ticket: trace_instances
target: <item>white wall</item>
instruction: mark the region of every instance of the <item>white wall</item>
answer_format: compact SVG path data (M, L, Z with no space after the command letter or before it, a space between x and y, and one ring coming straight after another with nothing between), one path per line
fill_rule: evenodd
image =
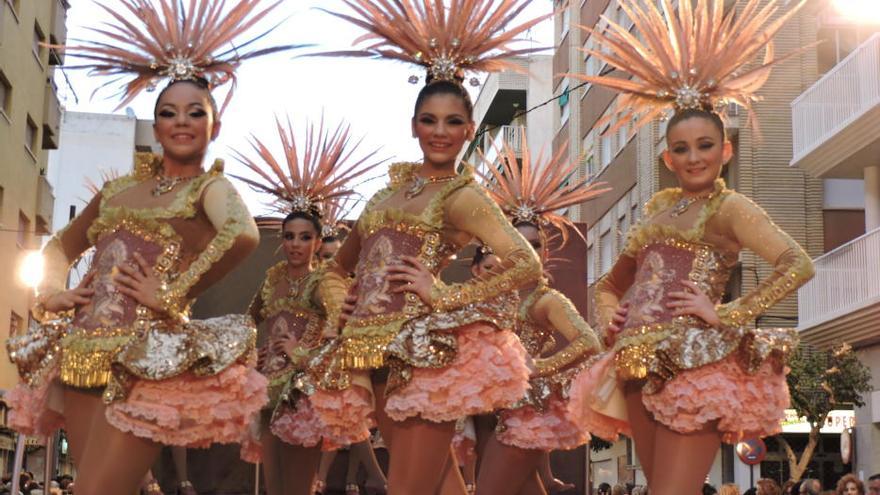
M103 182L100 175L114 170L123 174L132 170L135 145L158 147L153 141L149 130L150 122L137 120L135 116L78 112L63 112L59 148L49 153L48 179L54 190L55 202L52 231L57 232L69 222L71 205L75 207L77 215L92 196L85 183L89 180L100 186Z
M553 115L553 105L546 105L531 112L526 115L526 133L531 153L531 159L536 159L543 148L545 152L545 158L552 154L552 142L554 134ZM529 108L546 101L552 97L552 83L553 79L552 66L552 57L548 55L534 55L529 57L529 75L527 95L527 107Z
M865 208L865 200L864 181L860 179L825 179L823 182L824 196L823 194L824 209L829 210L837 210L841 209L856 210Z

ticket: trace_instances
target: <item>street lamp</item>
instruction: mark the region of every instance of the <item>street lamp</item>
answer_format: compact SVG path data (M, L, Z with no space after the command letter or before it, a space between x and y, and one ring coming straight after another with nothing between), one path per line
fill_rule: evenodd
M36 288L42 281L44 273L44 260L40 251L29 251L23 258L19 268L18 276L22 283L31 288Z

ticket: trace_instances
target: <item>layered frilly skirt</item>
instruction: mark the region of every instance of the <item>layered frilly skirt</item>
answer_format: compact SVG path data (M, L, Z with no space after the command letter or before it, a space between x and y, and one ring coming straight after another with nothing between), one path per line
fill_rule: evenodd
M622 389L624 380L636 380L642 384L642 402L655 420L674 431L687 434L698 431L715 422L724 442L735 443L744 438L772 436L780 432L785 409L791 404L786 378L785 356L797 346L797 333L792 329L726 329L722 331L694 328L687 334L670 337L658 343L651 353L642 356L644 374L634 373L631 361L633 350L620 345L611 351L595 356L573 381L568 411L572 421L602 438L615 439L618 433L630 435ZM671 352L685 348L687 342L698 342L702 352ZM724 332L727 345L711 341L713 337L721 341ZM617 425L608 431L596 425ZM696 332L702 332L702 339L694 339Z
M62 395L64 386L101 393L106 405L106 420L119 430L163 444L188 447L207 447L214 443L239 443L267 400L267 380L253 369L256 330L250 317L237 314L170 326L161 321L151 321L149 327L138 332L118 332L112 335L97 335L84 329L72 327L69 320L59 320L33 326L27 334L9 339L7 346L11 360L18 368L22 382L5 396L10 408L10 426L27 435L44 436L63 426L64 416Z
M415 417L434 422L450 422L466 416L488 413L512 405L524 396L529 386L525 349L511 330L517 302L516 294L505 294L491 300L475 303L453 311L421 315L405 321L384 352L388 373L385 412L392 420L401 421ZM322 350L311 363L310 396L312 406L327 426L340 433L350 432L349 444L368 438L365 426L372 425L373 399L369 370L348 370L342 364L340 343L338 339Z

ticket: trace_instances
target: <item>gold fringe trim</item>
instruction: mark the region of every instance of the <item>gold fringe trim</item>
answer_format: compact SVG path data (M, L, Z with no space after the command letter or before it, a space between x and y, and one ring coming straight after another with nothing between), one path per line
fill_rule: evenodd
M376 336L362 336L344 337L342 344L342 361L344 369L357 369L364 370L382 368L385 364L385 354L388 346L395 337L396 333Z

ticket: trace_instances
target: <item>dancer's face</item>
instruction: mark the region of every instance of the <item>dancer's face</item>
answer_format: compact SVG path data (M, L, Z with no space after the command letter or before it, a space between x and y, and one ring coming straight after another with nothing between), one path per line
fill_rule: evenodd
M283 244L283 248L288 261L292 266L297 267L309 264L315 255L320 246L321 241L313 223L303 218L295 218L285 223L282 232Z
M216 119L210 103L208 91L194 84L186 83L176 83L163 92L157 104L154 131L155 138L162 146L164 155L183 163L201 160L205 153L210 142L219 134L220 122Z
M471 272L474 277L481 278L488 276L489 274L496 273L500 270L501 266L500 258L493 254L489 254L484 256L480 262L471 266Z
M515 227L520 233L533 248L539 256L542 263L546 262L546 247L544 244L544 240L539 229L530 224L521 224Z
M343 243L337 239L329 242L322 242L320 248L318 252L318 257L322 260L328 260L333 258Z
M858 487L856 483L852 482L847 482L844 492L844 495L861 495L858 489Z
M468 115L464 102L460 97L452 94L436 94L427 98L422 104L412 121L412 128L413 136L417 138L424 155L425 162L435 166L449 166L453 165L466 140L473 139L475 124Z
M700 117L691 117L675 124L667 133L667 150L662 153L666 167L675 174L682 189L696 194L713 189L715 180L720 176L722 166L732 158L732 144L724 140L720 131L711 121Z

